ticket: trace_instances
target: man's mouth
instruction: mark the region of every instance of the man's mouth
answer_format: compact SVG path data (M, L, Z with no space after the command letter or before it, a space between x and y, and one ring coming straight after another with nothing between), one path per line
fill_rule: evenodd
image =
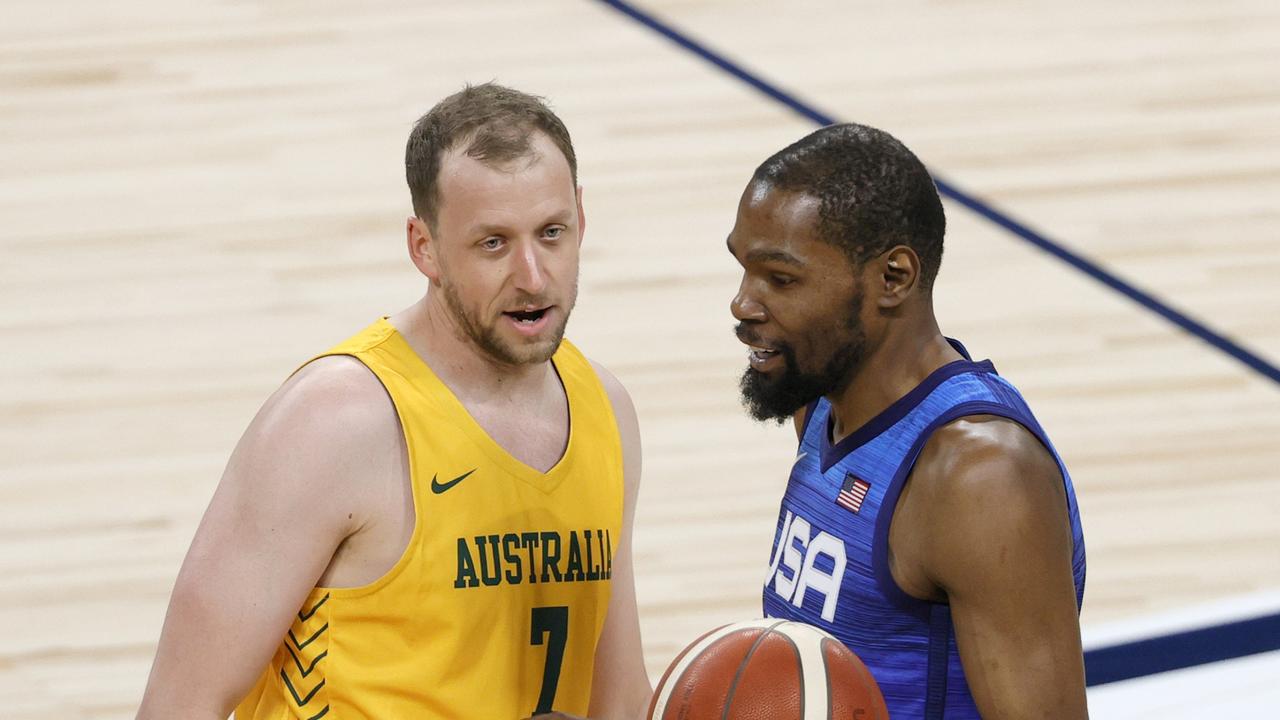
M551 307L547 307L527 309L516 311L507 311L503 313L519 324L528 325L532 325L536 323L546 315Z
M741 324L735 327L735 334L742 343L748 346L748 357L753 366L759 366L779 354L778 348L765 342L760 338L745 324Z
M516 310L503 311L503 314L511 324L512 329L518 334L531 339L542 338L543 334L550 326L552 312L555 306L546 306L540 307L526 306Z
M739 340L748 347L748 361L751 368L758 372L770 372L778 368L783 361L781 357L783 345L774 345L765 341L745 326L740 325L734 329Z

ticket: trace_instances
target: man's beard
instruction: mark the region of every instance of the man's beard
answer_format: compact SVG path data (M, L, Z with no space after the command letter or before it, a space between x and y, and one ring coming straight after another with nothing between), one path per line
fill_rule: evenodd
M861 304L861 295L855 297L840 328L848 332L819 372L809 373L801 371L793 348L787 344L779 344L776 349L784 362L784 369L773 378L748 366L739 382L743 404L753 418L760 421L773 420L780 424L791 418L799 410L820 397L833 394L847 382L851 373L862 361L866 348L866 337L859 324L857 317Z
M575 284L559 325L552 328L550 340L520 347L507 342L498 335L496 325L483 326L477 318L467 311L451 283L442 283L441 287L447 304L458 324L462 340L469 340L496 362L506 365L538 364L549 360L559 348L566 328L568 316L575 304L577 291ZM544 299L534 296L522 295L512 304L525 304L533 306L542 306L546 304Z

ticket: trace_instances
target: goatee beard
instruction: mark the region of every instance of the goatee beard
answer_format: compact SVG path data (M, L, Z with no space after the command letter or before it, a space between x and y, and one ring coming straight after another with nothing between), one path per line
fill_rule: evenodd
M795 413L820 397L831 394L844 384L853 370L861 361L865 347L865 338L860 332L856 334L835 351L820 372L814 373L801 372L791 346L781 346L777 349L784 362L784 368L775 379L748 366L739 382L743 404L750 416L759 421L774 421L780 425L793 417Z
M821 397L835 394L847 383L855 369L861 364L866 353L867 339L859 320L863 294L855 291L846 307L846 314L832 329L832 335L844 330L841 344L833 351L820 371L813 373L802 372L793 348L784 342L775 347L785 366L772 377L748 367L739 381L743 404L750 415L758 421L776 421L779 425L792 418L798 411ZM753 339L754 331L743 323L735 329L740 339L749 342Z

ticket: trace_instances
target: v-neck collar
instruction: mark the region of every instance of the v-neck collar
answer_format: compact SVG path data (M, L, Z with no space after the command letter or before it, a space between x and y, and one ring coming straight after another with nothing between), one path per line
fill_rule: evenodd
M513 476L545 492L552 492L570 471L574 454L576 432L574 420L577 415L577 394L570 390L556 363L559 351L549 360L566 397L569 419L568 441L559 460L544 473L518 459L489 435L452 390L413 348L405 337L386 317L378 321L385 325L389 339L402 345L403 354L411 359L419 371L413 376L458 419L456 427L465 433L494 463Z
M990 360L973 361L962 344L947 337L948 342L964 357L937 368L908 393L899 398L878 414L835 444L831 443L833 428L833 413L829 402L827 418L820 430L819 446L821 458L821 468L824 473L841 460L900 421L919 405L931 392L948 379L965 373L995 373L995 368Z

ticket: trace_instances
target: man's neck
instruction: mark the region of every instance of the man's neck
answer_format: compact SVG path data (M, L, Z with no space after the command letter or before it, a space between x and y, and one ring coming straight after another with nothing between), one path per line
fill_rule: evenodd
M900 327L891 328L885 337L853 372L847 384L827 398L832 406L833 442L837 442L863 426L917 386L935 370L962 357L944 338L934 316L930 313L916 321L900 320Z

